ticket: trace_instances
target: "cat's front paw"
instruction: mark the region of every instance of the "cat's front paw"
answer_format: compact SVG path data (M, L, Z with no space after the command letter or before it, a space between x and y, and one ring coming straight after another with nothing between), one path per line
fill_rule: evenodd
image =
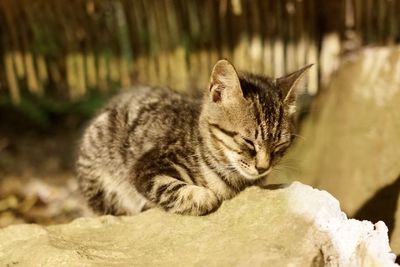
M181 191L180 194L180 200L178 204L175 208L170 210L170 211L175 213L182 214L198 216L206 215L218 209L222 202L217 196L214 192L207 188L193 185L189 185Z
M222 202L213 191L209 189L203 188L203 192L200 193L201 195L198 202L197 203L199 208L194 210L192 215L196 215L200 216L209 214L217 210L220 206ZM197 205L194 206L197 207Z

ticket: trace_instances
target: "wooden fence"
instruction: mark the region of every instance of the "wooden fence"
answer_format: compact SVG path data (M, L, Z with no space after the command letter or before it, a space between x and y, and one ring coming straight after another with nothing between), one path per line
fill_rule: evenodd
M342 53L354 50L368 44L389 45L398 43L400 35L400 0L245 0L44 0L0 0L0 97L8 97L16 104L24 97L37 97L46 96L75 101L91 91L106 91L139 83L170 86L179 90L197 90L206 84L212 63L223 57L232 60L239 69L278 76L309 63L315 63L316 67L310 73L307 93L311 95L316 93L320 84L328 81L330 73L336 68Z

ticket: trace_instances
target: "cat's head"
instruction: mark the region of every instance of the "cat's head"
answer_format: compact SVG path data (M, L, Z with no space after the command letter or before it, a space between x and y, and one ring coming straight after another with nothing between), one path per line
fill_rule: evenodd
M214 160L219 161L217 166L238 172L247 179L254 180L267 175L283 155L293 140L294 129L292 125L292 117L295 110L295 104L298 84L302 77L311 65L283 77L274 79L246 73L238 74L232 64L226 60L219 60L214 67L210 79L209 89L204 100L201 120L203 136L206 136L206 144L209 150L213 155Z

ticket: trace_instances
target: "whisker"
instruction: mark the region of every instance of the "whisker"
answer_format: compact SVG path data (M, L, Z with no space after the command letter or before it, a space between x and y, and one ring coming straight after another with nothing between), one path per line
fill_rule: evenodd
M307 140L306 139L304 136L297 134L291 134L291 136L294 136L303 140Z
M293 171L297 171L298 169L298 168L293 166L287 165L279 165L278 167L278 165L274 168L279 169L284 171L286 170Z

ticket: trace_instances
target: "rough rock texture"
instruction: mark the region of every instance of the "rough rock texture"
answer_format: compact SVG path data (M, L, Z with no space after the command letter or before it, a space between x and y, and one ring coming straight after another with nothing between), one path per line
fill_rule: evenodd
M396 255L400 255L400 196L397 203L397 210L395 215L396 221L396 223L394 229L392 233L391 245L394 252L398 254Z
M289 177L328 191L339 200L345 212L351 217L370 220L374 222L382 220L387 224L392 234L392 245L396 252L400 255L400 211L398 211L395 220L396 205L399 210L400 173L400 48L371 48L361 52L351 58L341 66L328 87L318 99L311 116L306 119L296 145L286 160L293 170Z
M118 218L109 216L97 218L83 218L66 225L43 227L36 225L16 225L0 230L0 266L394 266L394 255L390 253L386 226L381 221L375 225L365 221L348 220L340 210L338 201L326 192L317 190L299 183L294 183L286 188L271 190L250 188L232 200L225 202L217 212L208 216L196 217L174 215L155 209L133 217Z

